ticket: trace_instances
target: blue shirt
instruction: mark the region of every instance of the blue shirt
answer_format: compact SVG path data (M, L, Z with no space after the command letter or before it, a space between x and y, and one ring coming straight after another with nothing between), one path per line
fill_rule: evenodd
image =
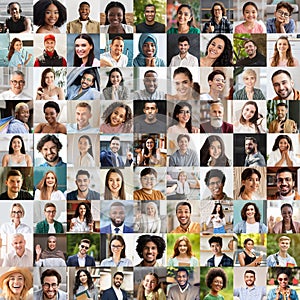
M276 18L269 18L271 19L267 19L266 25L267 29L267 33L277 33L275 24ZM294 33L295 31L295 23L293 19L290 19L289 23L285 25L284 26L286 33Z
M96 100L96 99L100 100L100 95L99 91L96 90L98 89L92 88L91 87L83 91L86 91L82 96L77 99L78 100ZM77 96L81 86L72 85L67 88L67 98L68 100L72 100Z
M62 167L60 166L66 167L66 163L63 162L61 157L59 157L59 161L58 162L54 167ZM39 166L43 167L52 167L48 162L44 162L44 163Z
M248 287L244 288L246 287L235 288L234 291L234 296L241 298L239 299L242 300L261 300L265 295L266 297L266 287L264 286L255 286L254 284L254 286L250 288Z
M271 290L270 290L267 297L267 300L272 300L276 299L276 288L275 288ZM298 296L295 290L291 289L290 299L293 300L298 300ZM285 300L280 292L279 299L280 300Z

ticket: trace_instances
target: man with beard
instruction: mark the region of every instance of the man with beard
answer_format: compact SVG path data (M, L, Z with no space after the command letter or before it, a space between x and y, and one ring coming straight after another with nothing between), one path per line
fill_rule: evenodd
M59 152L62 148L62 145L58 138L54 135L50 135L48 134L44 136L43 136L37 145L37 149L43 156L46 161L42 164L39 166L44 167L62 167L60 166L66 167L66 163L61 160L63 159L59 156Z
M135 91L132 96L132 100L164 100L166 99L165 94L166 93L158 90L157 91L158 85L158 77L157 73L153 70L149 70L144 73L144 78L143 82L144 82L145 89L141 90Z
M127 292L119 287L122 285L124 279L124 275L121 271L117 272L113 275L113 286L110 288L104 291L101 298L103 300L127 300Z
M273 73L272 77L271 78L274 90L277 95L273 100L300 100L300 91L294 89L294 81L293 81L289 72L285 70L280 69Z
M31 19L24 16L21 16L22 9L20 3L16 2L10 2L7 7L7 13L11 15L11 17L6 19L5 21L6 27L11 35L12 32L13 33L31 33L32 30L31 25Z
M171 233L200 233L200 224L196 222L191 221L191 213L192 207L190 203L185 201L177 203L176 208L176 216L178 221L180 225L178 227L171 231Z
M244 274L244 281L246 285L246 287L244 287L234 288L234 295L235 297L239 297L240 300L252 300L254 299L259 300L263 300L263 299L266 295L266 287L264 286L256 286L255 283L256 277L256 273L252 270L246 270Z
M256 138L252 137L246 137L245 140L245 152L247 156L246 155L244 166L250 167L257 166L263 167L266 166L265 158L264 157L258 149L257 141Z
M253 40L248 39L244 42L244 46L243 44L246 54L247 52L248 57L242 59L237 61L236 64L236 66L266 66L266 57L260 53L257 49L257 45L256 44Z
M67 293L66 293L58 288L61 282L61 276L56 270L52 269L47 269L42 273L41 278L42 289L34 292L34 299L37 300L67 300Z
M188 270L185 268L179 267L176 273L176 277L177 285L170 288L168 295L168 299L175 300L187 299L192 300L199 300L200 298L200 294L199 287L195 286L193 286L188 282L189 276Z
M95 261L93 257L87 254L88 251L91 243L89 239L85 239L85 238L80 241L79 250L80 251L76 254L68 257L67 262L67 266L72 267L80 267L95 266Z
M29 128L28 123L27 125L30 115L29 108L27 104L23 102L19 102L15 107L15 117L10 121L8 126L7 133L12 133L16 134L25 133L29 133Z
M293 172L287 167L282 167L284 168L279 168L276 173L276 182L278 191L277 191L275 195L268 197L268 199L275 200L283 200L287 201L292 200L300 200L300 194L294 189L295 185L295 176Z
M114 233L118 234L127 233L133 233L133 229L132 228L125 225L124 223L126 212L124 204L120 202L115 202L111 204L110 208L109 215L111 222L111 224L104 227L100 228L100 233Z
M203 133L233 133L233 125L223 121L224 111L224 107L222 103L220 102L212 102L210 106L210 112L209 110L210 117L210 121L200 124L200 132Z
M277 116L269 125L269 133L297 133L297 125L294 120L292 120L287 118L288 106L286 103L281 102L276 105L276 112Z
M193 55L189 53L190 43L190 42L187 36L180 36L178 39L178 44L179 54L173 56L170 63L169 67L178 67L182 66L191 67L195 67L199 66L199 62L196 56Z
M267 258L267 267L297 267L297 264L294 258L288 254L288 249L290 248L290 244L291 240L288 236L281 236L278 241L279 250L277 253L269 255Z
M160 263L156 259L161 259L166 248L166 244L164 239L162 237L153 235L141 235L137 240L136 252L138 253L139 257L143 259L136 267L159 267L164 265Z
M75 182L77 186L77 190L72 191L68 193L67 194L67 200L100 200L100 194L97 192L93 190L89 189L90 181L90 175L88 171L84 170L78 170L77 175L76 173L76 178Z
M21 189L21 188L23 184L23 176L21 172L19 170L11 169L7 174L5 185L7 186L7 191L1 194L0 196L0 200L33 200L33 196L28 192L24 190Z

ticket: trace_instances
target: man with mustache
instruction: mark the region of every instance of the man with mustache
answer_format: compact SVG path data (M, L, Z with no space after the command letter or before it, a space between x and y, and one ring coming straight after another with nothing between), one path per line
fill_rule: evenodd
M209 113L210 117L210 121L200 124L200 132L203 133L233 133L233 125L223 121L224 111L224 107L222 103L220 102L214 102L210 104L210 109Z
M127 292L119 287L122 285L124 279L124 275L122 272L118 271L113 276L113 286L110 288L104 291L101 298L103 300L127 300Z
M250 167L258 166L262 166L260 167L266 166L265 158L264 157L260 151L258 151L258 147L256 138L252 137L246 137L245 140L245 151L246 155L245 162L244 166Z

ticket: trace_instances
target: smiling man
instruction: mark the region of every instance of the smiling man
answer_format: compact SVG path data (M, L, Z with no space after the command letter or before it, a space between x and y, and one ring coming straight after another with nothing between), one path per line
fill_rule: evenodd
M84 267L91 266L95 266L95 261L93 257L87 254L88 251L91 243L89 239L85 239L85 238L81 240L78 249L79 247L79 250L77 254L73 255L68 257L67 262L67 266L78 267Z
M12 33L29 33L32 31L30 18L24 17L26 16L21 16L22 9L20 4L21 3L13 1L15 2L10 2L7 7L7 13L11 15L11 17L6 19L5 21L6 27L9 31L10 35Z
M17 134L24 133L29 133L29 129L28 123L27 125L30 115L29 108L27 104L23 102L19 102L15 107L15 116L10 122L8 126L7 133L15 133L13 134L19 133Z
M223 92L225 87L226 81L226 77L223 71L219 70L215 70L209 74L208 77L208 81L209 87L210 89L208 94L201 94L200 96L200 100L206 100L221 101L222 92Z
M258 166L262 167L266 166L265 158L264 158L263 154L259 151L258 150L258 145L257 141L255 137L245 137L245 150L246 156L244 166L251 167Z
M266 66L266 57L258 51L258 48L256 44L253 40L248 39L248 40L245 41L243 45L246 53L247 53L248 56L245 58L238 60L236 63L237 66Z
M128 300L126 291L120 288L124 280L124 274L121 272L115 272L113 276L113 286L110 288L106 290L104 290L102 295L101 300Z

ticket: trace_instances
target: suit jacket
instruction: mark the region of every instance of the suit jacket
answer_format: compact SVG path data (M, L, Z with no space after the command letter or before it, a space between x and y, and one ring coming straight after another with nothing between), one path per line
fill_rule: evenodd
M67 263L67 266L70 266L79 267L78 258L77 254L76 254L72 256L69 256L66 263ZM85 267L86 266L95 266L95 262L94 258L88 255L86 255Z
M113 288L112 287L104 291L102 296L101 299L102 300L118 300L118 299L115 292ZM125 292L122 288L121 290L123 295L123 300L127 300L127 295L126 290Z
M111 230L111 225L107 225L107 226L100 228L100 233L112 233ZM124 228L123 233L132 233L134 232L132 228L125 225L124 224Z
M115 167L117 166L116 159L115 155L109 150L102 150L100 154L100 157L101 167ZM124 167L124 163L121 157L118 155L117 159L118 159L120 168L121 167Z
M203 133L216 133L219 131L216 131L214 127L213 128L211 124L209 120L209 122L205 122L207 123L200 124L200 132ZM223 123L221 129L221 133L233 133L233 125L229 123L223 121Z

